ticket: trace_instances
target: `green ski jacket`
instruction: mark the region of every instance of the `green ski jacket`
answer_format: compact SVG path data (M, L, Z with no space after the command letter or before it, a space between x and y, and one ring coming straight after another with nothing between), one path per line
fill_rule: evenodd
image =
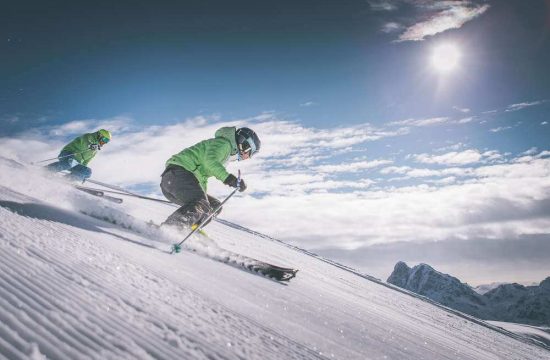
M67 152L75 154L73 156L80 164L86 166L95 156L98 150L92 150L88 147L92 144L98 144L97 135L96 131L93 133L87 133L74 139L62 149L62 152Z
M236 127L224 127L217 130L215 134L215 138L204 140L174 155L166 162L166 166L174 165L182 167L195 175L202 189L206 192L207 186L208 178L213 176L223 182L230 175L224 166L231 155L237 154L237 145L235 135Z

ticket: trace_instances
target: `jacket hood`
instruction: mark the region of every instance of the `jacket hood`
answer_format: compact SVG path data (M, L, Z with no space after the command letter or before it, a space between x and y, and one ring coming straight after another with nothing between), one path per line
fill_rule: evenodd
M235 134L236 132L236 127L232 126L234 127L223 127L217 130L215 134L215 138L223 138L227 140L231 143L231 155L235 155L238 151Z

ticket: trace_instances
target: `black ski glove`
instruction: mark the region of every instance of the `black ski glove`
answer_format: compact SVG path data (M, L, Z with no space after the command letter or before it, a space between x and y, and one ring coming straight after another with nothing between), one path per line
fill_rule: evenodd
M101 150L101 148L99 144L90 144L89 147L90 150L95 150L93 151Z
M240 192L241 192L245 191L247 187L243 179L240 180L240 182L239 186L237 186L237 182L238 180L233 174L229 174L224 183L225 184L231 187L237 188L238 187Z

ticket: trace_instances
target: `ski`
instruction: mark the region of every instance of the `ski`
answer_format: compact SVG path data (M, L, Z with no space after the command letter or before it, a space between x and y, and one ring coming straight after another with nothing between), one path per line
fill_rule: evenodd
M217 256L206 256L213 260L218 261L237 268L249 271L256 274L281 282L287 282L296 276L298 269L282 267L260 260L226 250L222 250L223 252ZM202 230L194 234L202 237L206 241L214 241ZM171 253L180 253L182 248L181 245L173 244ZM190 250L199 254L201 252L193 249Z
M106 200L119 204L123 202L123 199L107 195L102 191L100 190L85 187L78 185L73 185L75 188L79 190L94 196L100 197Z
M279 282L287 282L296 276L298 270L296 269L277 266L263 261L259 260L235 253L231 253L230 256L206 256L210 259L244 270L266 277ZM229 251L225 250L224 253L230 253Z
M251 259L251 263L247 264L238 261L234 262L238 265L242 266L251 271L273 279L277 281L287 282L296 276L298 270L296 269L281 267L255 259Z
M87 179L86 182L91 183L111 190L101 190L107 193L133 197L146 200L163 203L175 207L179 207L179 205L173 203L167 200L159 199L141 195L131 192L120 187L95 180L91 179Z

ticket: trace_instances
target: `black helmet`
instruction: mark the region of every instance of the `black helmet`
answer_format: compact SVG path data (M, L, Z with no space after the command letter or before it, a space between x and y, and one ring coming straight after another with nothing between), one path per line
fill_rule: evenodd
M254 131L249 128L244 127L236 130L236 140L239 152L244 153L250 150L250 156L251 156L260 150L261 144L260 139Z

